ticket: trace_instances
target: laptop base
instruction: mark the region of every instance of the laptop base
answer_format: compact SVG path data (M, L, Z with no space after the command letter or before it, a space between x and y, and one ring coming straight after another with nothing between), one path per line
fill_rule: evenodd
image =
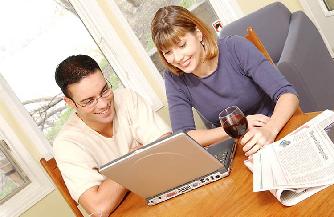
M214 172L179 186L173 189L157 195L157 196L146 198L147 205L155 205L159 203L180 195L205 185L223 178L229 175L232 162L236 152L236 144L233 139L230 139L208 147L207 151L211 154L223 164L225 168L220 169Z
M180 186L169 191L150 198L147 198L146 201L148 205L154 205L180 195L205 185L223 178L229 175L229 171L227 171L224 169L217 171L202 177L201 178L194 181L189 182Z

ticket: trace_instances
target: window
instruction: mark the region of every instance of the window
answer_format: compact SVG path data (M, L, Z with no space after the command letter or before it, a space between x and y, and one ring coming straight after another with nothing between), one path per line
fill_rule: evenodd
M123 85L114 71L108 60L112 60L117 69L117 61L111 56L111 51L106 50L108 43L100 39L98 46L103 46L109 57L105 57L78 16L71 6L67 1L41 0L26 1L22 0L1 2L0 13L0 23L3 28L11 31L4 31L0 36L0 55L2 59L0 66L1 75L0 80L0 114L9 119L0 119L0 141L3 140L0 156L1 160L1 179L0 216L17 216L43 197L53 189L52 185L20 141L21 137L29 139L41 155L47 158L51 157L52 153L50 144L60 127L72 111L65 107L59 89L54 80L54 71L58 63L69 55L82 53L91 55L100 65L105 75L111 82L115 88ZM144 79L139 76L130 78L123 75L122 77L127 87L131 86L130 79ZM11 126L6 127L7 121L21 128L20 133ZM95 10L88 12L90 17L99 17ZM95 25L91 23L89 31L94 32ZM145 81L139 84L145 87ZM8 134L12 134L9 139Z
M219 19L217 15L211 5L210 2L202 0L181 0L173 1L169 0L161 1L133 1L115 0L116 3L142 45L149 56L160 73L162 74L164 67L160 62L158 53L151 38L150 25L152 19L156 11L161 7L172 4L179 5L187 8L195 14L203 19L206 24L210 26L215 21ZM144 25L138 25L140 24L146 24Z
M0 216L4 216L9 217L14 216L18 216L52 191L54 188L35 160L31 156L17 135L18 131L27 133L25 139L25 143L39 142L37 139L35 142L36 132L29 121L29 115L12 92L8 91L8 86L0 75L0 93L1 109L2 113L0 115ZM5 117L4 113L6 114L10 113L11 116L15 114L16 119L26 120L23 121L20 129L12 127L16 124L8 125L8 116Z
M128 48L127 44L131 44L132 37L130 40L124 41L119 34L122 28L113 22L112 18L118 19L118 13L120 12L114 10L113 5L114 5L113 1L93 1L73 0L69 0L78 14L93 38L112 66L122 82L124 86L134 90L144 97L152 106L154 110L160 109L163 105L161 101L148 83L141 70L140 67L132 55L132 50ZM157 86L161 86L162 82L161 76L157 77L154 73L152 77L160 84Z
M334 14L334 0L318 0L321 8L323 12L325 15L326 16L333 16Z
M156 82L158 88L164 93L164 86L162 78L159 72L147 53L137 37L120 9L114 0L96 1L69 0L77 12L89 31L105 55L108 60L114 68L121 80L126 87L130 87L149 100L155 110L162 108L162 102L153 92L147 81L143 76L141 71L139 65L144 65L150 67L149 77ZM242 13L235 0L209 0L210 4L224 24L226 24L240 17ZM137 5L145 3L148 8L153 1L155 6L157 1L130 0L121 0L127 4ZM138 56L142 59L140 63L136 62L134 56ZM145 24L139 26L146 26L150 23ZM143 11L136 10L138 13ZM149 9L144 7L144 10Z
M185 7L199 17L210 27L216 20L220 19L224 26L241 16L241 11L237 4L232 0L224 0L226 1L218 0L168 0L150 1L136 0L132 1L118 0L113 1L109 0L110 4L112 7L114 12L119 19L123 26L128 26L128 35L134 34L136 38L132 40L142 45L142 56L149 62L153 61L154 65L151 64L152 67L156 68L156 72L163 73L164 67L161 63L157 52L153 42L151 39L150 24L156 11L161 7L168 5L179 5ZM138 49L141 49L139 44ZM117 11L120 11L118 15Z
M3 13L0 13L0 17L4 25L18 25L13 30L2 33L0 44L1 48L1 55L3 60L0 66L0 70L22 103L29 112L38 127L44 134L51 144L63 124L72 112L72 110L66 107L60 90L56 84L54 78L54 72L57 64L68 56L75 54L87 54L93 57L99 64L107 79L110 80L115 89L122 85L114 71L89 34L74 10L66 1L42 0L27 1L21 0L15 2L10 1L5 4ZM17 14L9 11L18 10L22 17L27 17L23 20L19 20L19 23L15 23ZM43 8L43 10L33 10L36 8ZM14 23L5 21L13 19ZM17 7L18 2L22 7Z
M9 117L1 116L4 108L9 115L11 122L15 122L24 138L32 141L41 155L47 157L51 155L51 148L46 138L51 141L70 112L62 102L60 92L54 81L54 71L58 63L69 55L81 53L89 54L97 60L108 78L115 79L114 86L123 85L135 90L149 101L155 110L161 108L162 103L146 80L133 56L132 51L121 37L118 31L119 27L126 32L130 40L127 41L153 70L152 75L163 89L162 78L122 14L114 1L52 0L36 0L30 1L16 0L2 2L0 9L0 24L3 29L9 29L0 35L0 56L2 60L0 64L0 102L0 128L1 152L0 157L4 165L9 166L9 170L1 173L1 187L7 186L6 191L1 191L0 216L17 216L52 190L52 186L38 165L30 156L17 134L17 129L8 125ZM233 1L210 0L204 2L217 13L217 17L222 18L223 5L232 5ZM115 16L119 26L111 22L110 16ZM17 182L13 181L10 174L16 174ZM193 4L202 3L195 1L188 1ZM14 182L16 186L8 188ZM19 13L21 19L16 19Z
M22 170L15 160L11 155L11 150L7 144L4 140L0 140L0 205L1 205L21 190L31 182L30 180Z
M161 63L157 52L151 40L150 29L150 24L154 14L157 9L166 5L175 4L181 5L187 8L206 22L206 24L211 26L212 22L216 21L218 18L224 26L225 25L241 17L242 13L236 0L159 0L155 1L133 0L106 0L104 6L106 6L110 9L108 10L117 21L117 24L126 32L127 38L127 43L131 43L132 46L135 47L142 60L151 70L151 77L155 78L161 88L163 93L165 93L164 84L161 75L164 68ZM116 30L109 28L108 30L112 32L116 32ZM71 0L71 2L75 2L77 0Z

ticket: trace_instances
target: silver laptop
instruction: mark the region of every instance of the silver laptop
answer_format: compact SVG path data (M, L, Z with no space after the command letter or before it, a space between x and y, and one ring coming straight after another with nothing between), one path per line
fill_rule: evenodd
M205 149L185 133L178 133L165 138L142 147L110 162L100 167L99 172L125 187L131 191L145 198L148 205L154 205L179 195L220 179L229 175L231 163L235 152L235 143L232 139L212 145Z

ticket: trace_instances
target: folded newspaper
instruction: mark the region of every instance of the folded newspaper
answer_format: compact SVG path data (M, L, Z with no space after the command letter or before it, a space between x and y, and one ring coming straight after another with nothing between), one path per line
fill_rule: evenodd
M283 205L292 206L316 193L334 183L334 145L332 140L334 140L334 111L326 110L297 129L283 138L269 145L265 146L255 154L253 156L253 164L246 160L245 163L253 172L253 191L256 192L269 190Z

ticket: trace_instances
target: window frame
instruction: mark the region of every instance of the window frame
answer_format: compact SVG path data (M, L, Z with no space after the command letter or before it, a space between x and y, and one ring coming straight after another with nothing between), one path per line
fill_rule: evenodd
M236 0L208 0L211 4L213 8L216 12L221 21L223 21L222 24L225 25L230 23L234 21L235 20L240 19L243 15L243 14L240 7Z
M127 48L120 38L114 26L109 23L108 19L101 8L102 6L107 7L112 11L114 17L116 18L119 25L129 38L127 42L133 47L142 59L145 65L149 67L149 76L155 81L160 92L165 93L165 88L162 76L157 69L132 29L116 3L112 0L82 1L84 0L69 0L73 7L88 30L112 66L122 82L124 86L132 89L136 91L150 102L154 109L157 110L164 106L161 101L148 83L140 68ZM235 0L208 0L211 4L220 19L226 20L226 24L241 17L242 13L240 8ZM231 8L235 9L234 13L227 13Z
M17 126L24 126L24 130L19 128L19 132L24 132L23 138L33 142L33 147L39 155L48 159L52 157L52 148L47 140L20 101L16 96L0 73L0 100L3 104L0 108L0 135L6 142L10 148L14 158L32 182L15 195L0 206L0 216L18 216L35 204L48 194L54 190L54 186L50 181L47 176L31 155L15 131ZM163 104L150 85L131 54L131 52L121 40L115 28L109 21L101 7L101 4L107 5L115 14L119 23L130 39L129 42L136 50L150 70L150 75L156 83L161 92L165 93L164 83L162 77L158 71L116 4L111 0L86 1L80 0L69 0L89 32L119 77L124 86L135 90L150 102L154 110L162 108ZM220 19L230 20L232 21L241 17L241 11L235 0L209 0ZM236 10L232 18L226 18L225 9L231 6ZM13 122L15 126L8 124L8 121ZM8 111L10 117L4 117ZM6 112L1 109L6 107Z
M333 51L329 42L325 35L320 27L320 25L317 20L315 15L312 9L311 10L311 5L309 4L307 0L300 0L300 4L301 4L303 9L304 9L305 14L310 18L313 23L314 23L318 30L332 58L334 58L334 51ZM321 1L323 0L319 0L317 1ZM321 6L321 2L319 2L320 4Z
M0 112L0 136L7 144L11 151L12 156L28 178L32 181L25 187L1 205L0 206L0 216L18 216L20 215L39 201L55 189L46 175L38 164L33 158L23 143L22 138L19 138L13 126L8 124L8 119L6 119L4 112ZM21 126L26 126L20 131L25 133L24 138L34 142L35 147L40 153L44 153L46 157L51 154L51 148L45 138L38 129L36 125L26 110L20 102L2 76L0 74L0 100L2 103L2 107L6 108L10 114L10 119L16 123L14 124L20 123Z
M324 0L318 0L318 4L319 3L321 8L323 12L326 17L334 16L334 10L329 11L326 6L326 2L325 4Z
M108 18L97 1L69 0L73 7L91 35L98 47L99 47L125 87L132 89L137 92L149 102L155 111L156 111L163 107L163 103L149 84L132 55L120 38L114 26L109 22ZM163 84L162 78L153 77L161 84ZM116 15L117 17L117 11L115 11Z

